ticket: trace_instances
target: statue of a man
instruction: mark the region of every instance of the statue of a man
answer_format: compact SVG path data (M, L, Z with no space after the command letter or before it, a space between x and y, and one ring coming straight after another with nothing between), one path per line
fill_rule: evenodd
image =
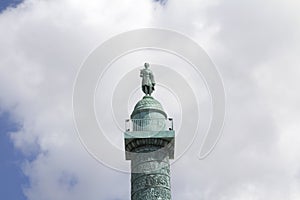
M151 95L151 94L154 90L155 83L153 74L151 70L149 68L149 63L145 63L144 66L145 68L140 71L140 77L142 77L142 88L143 92L147 95Z

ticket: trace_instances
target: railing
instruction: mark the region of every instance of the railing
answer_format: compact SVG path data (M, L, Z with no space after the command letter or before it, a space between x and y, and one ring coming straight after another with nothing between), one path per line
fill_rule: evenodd
M171 118L166 118L168 119L162 118L155 118L153 119L127 119L125 122L125 126L126 132L141 131L158 131L173 130L173 119Z

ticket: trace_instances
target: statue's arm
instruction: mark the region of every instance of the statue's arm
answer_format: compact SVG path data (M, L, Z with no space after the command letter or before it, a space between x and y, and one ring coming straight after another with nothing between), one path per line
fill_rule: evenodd
M150 76L150 78L153 85L155 85L155 82L153 73L151 71Z
M143 70L140 70L140 77L143 77Z

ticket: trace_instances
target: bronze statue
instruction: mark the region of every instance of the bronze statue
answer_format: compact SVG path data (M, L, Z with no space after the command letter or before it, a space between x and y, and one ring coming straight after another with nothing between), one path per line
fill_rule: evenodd
M140 71L140 77L142 77L142 90L146 95L150 95L151 97L151 94L154 90L155 83L154 76L152 72L149 68L149 63L145 63L144 66L145 68Z

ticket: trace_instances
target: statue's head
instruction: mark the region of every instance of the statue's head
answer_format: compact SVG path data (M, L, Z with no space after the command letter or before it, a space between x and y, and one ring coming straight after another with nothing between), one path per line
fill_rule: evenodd
M147 70L149 67L149 63L145 63L144 66Z

